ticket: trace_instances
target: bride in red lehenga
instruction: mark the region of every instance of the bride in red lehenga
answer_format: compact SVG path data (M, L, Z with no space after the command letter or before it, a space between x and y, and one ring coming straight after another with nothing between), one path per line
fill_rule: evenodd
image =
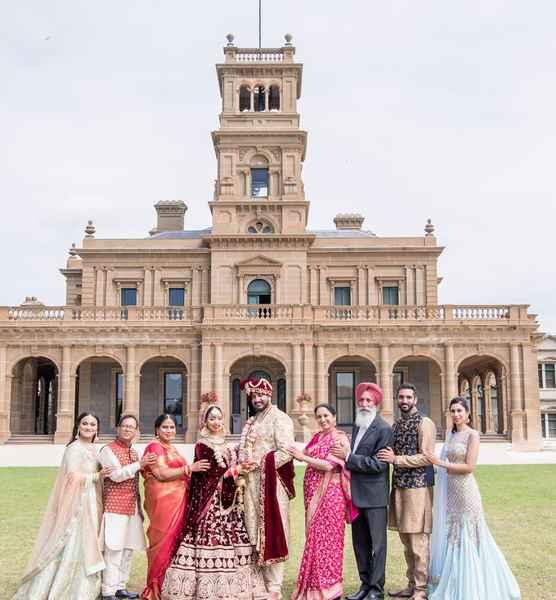
M201 418L202 428L199 441L195 447L195 461L208 460L211 468L205 472L194 473L191 480L189 501L185 516L181 542L167 571L162 590L162 600L249 600L268 597L265 586L244 522L240 488L236 487L236 477L242 473L242 467L237 464L236 449L227 446L225 442L222 410L214 404L207 408Z

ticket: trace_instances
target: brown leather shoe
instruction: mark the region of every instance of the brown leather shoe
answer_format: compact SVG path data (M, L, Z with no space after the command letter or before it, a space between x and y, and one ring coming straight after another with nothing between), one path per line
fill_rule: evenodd
M399 598L412 598L414 594L414 590L413 589L409 587L396 592L391 591L387 593L390 597Z

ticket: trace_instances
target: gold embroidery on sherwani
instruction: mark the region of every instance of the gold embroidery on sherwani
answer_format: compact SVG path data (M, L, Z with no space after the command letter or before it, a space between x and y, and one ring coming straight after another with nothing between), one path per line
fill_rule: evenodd
M281 411L276 406L271 405L261 413L250 423L246 424L246 435L242 436L245 440L249 435L251 428L256 428L256 436L252 448L244 448L239 450L245 452L250 451L250 456L254 462L261 466L265 455L270 451L275 451L275 464L277 469L290 460L291 456L283 449L294 443L293 424L290 417ZM260 519L265 517L259 504L264 480L262 476L264 469L258 468L246 475L245 512L245 519L248 532L251 541L261 556L264 549L260 546L265 542L259 537L260 525ZM284 532L287 540L289 533L289 497L282 483L278 477L277 486L277 496Z

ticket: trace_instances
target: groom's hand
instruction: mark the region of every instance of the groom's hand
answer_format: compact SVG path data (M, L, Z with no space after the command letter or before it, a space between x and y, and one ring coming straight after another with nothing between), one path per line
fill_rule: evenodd
M395 459L395 455L394 452L391 447L387 447L382 449L377 453L377 457L380 461L389 463L390 464L394 464Z

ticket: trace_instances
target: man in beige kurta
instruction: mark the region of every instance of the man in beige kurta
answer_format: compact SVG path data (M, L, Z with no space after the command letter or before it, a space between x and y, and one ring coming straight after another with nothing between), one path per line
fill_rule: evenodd
M294 444L294 432L291 418L271 403L272 386L265 379L261 380L242 382L242 387L246 392L256 415L248 420L244 428L240 445L240 457L253 462L254 467L245 475L246 483L244 505L246 526L251 542L261 555L260 523L261 513L260 502L262 490L261 473L261 465L265 456L273 451L276 470L293 459L285 449ZM284 573L284 561L262 566L265 583L271 599L280 599ZM276 492L282 525L287 540L289 533L289 505L290 497L279 477Z
M427 596L427 585L429 565L429 546L432 527L432 508L434 477L433 467L422 451L434 452L436 436L436 428L432 420L420 414L417 409L417 394L414 386L410 384L402 384L398 391L398 404L402 417L393 425L392 447L379 451L378 458L394 465L389 515L389 528L398 531L404 550L407 567L408 587L397 592L390 592L389 596L417 600L425 600Z

